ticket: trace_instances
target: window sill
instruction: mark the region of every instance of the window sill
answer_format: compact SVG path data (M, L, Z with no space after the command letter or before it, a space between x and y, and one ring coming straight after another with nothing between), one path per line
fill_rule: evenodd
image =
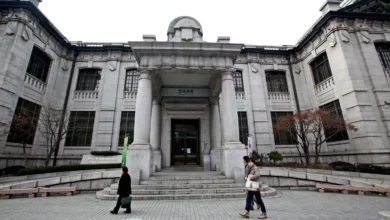
M350 141L348 140L343 140L341 141L329 142L325 143L328 145L326 146L332 146L346 144L350 144Z
M292 145L275 145L275 148L292 148L296 149L296 145L290 144Z
M6 142L6 146L11 147L18 147L22 148L23 147L21 143ZM28 144L27 143L26 148L32 148L33 145Z

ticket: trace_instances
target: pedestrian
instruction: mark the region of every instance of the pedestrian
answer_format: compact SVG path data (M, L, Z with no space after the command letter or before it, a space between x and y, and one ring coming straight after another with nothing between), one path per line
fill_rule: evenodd
M250 207L253 196L255 196L257 201L261 208L262 214L257 218L260 219L265 219L267 218L266 209L261 197L260 191L251 191L249 190L247 195L245 211L239 214L243 217L249 218ZM254 160L250 158L248 161L248 174L247 178L251 181L256 182L260 182L260 172L258 167L254 164Z
M243 158L243 162L245 166L244 171L244 175L245 181L247 180L248 172L248 162L250 158L248 156L244 156ZM253 196L252 198L251 205L250 209L253 210L254 210L254 205L255 201L257 204L255 197ZM257 209L261 208L259 207L261 206L257 205ZM248 190L246 190L247 195L248 194Z
M122 166L122 173L121 177L119 181L117 193L119 196L117 203L115 207L112 211L109 212L112 214L118 214L119 208L121 207L122 199L125 198L129 197L131 193L131 178L129 174L128 173L128 169L125 165L123 168ZM123 213L131 213L131 207L129 203L127 207L126 205L126 211Z

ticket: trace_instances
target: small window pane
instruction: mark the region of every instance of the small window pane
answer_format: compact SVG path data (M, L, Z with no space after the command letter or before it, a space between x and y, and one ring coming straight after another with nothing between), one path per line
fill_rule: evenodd
M123 146L125 136L128 135L129 137L128 144L131 144L133 141L134 132L134 128L135 112L133 111L124 111L126 112L122 112L120 127L120 132L119 137L118 146Z
M310 65L311 67L314 80L315 84L316 85L324 81L333 75L331 71L329 62L326 53L324 53L319 56L313 61L312 61Z
M124 91L137 92L138 90L139 75L139 71L135 70L129 70L126 72L125 87Z
M27 73L44 82L46 82L51 62L51 60L44 52L39 49L35 47L34 47L30 58L27 70Z
M67 134L65 142L65 146L91 146L92 136L95 117L95 112L91 111L92 112L86 111L87 112L81 111L82 112L73 111L70 113L70 117L69 121Z
M276 131L278 132L274 132L274 137L275 145L293 145L297 144L296 137L296 135L291 134L290 132L284 131ZM275 127L279 120L281 118L287 115L291 115L294 113L292 112L271 112L271 118L273 127ZM295 133L296 133L296 131L292 132Z

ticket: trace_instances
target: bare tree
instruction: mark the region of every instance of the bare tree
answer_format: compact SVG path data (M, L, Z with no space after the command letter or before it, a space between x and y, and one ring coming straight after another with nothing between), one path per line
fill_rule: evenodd
M357 131L357 128L353 125L348 123L340 117L329 112L319 109L315 110L310 110L297 113L293 115L287 115L279 119L274 129L274 132L284 132L289 133L292 138L297 142L296 147L302 163L303 163L301 150L302 150L307 164L310 164L311 155L310 151L311 145L314 140L315 163L319 163L319 157L321 150L323 144L331 138L340 132L347 130Z
M24 158L24 165L27 169L28 165L28 160L27 156L26 147L28 144L32 144L35 136L37 126L38 118L34 116L35 115L31 112L25 109L24 109L19 113L15 113L12 123L10 127L9 134L14 142L21 143L22 145L23 152Z
M66 111L61 110L57 110L53 108L49 105L48 107L42 107L40 118L40 122L38 128L39 131L46 140L46 152L45 167L49 166L50 161L55 153L58 152L59 144L66 136L68 128L69 116Z

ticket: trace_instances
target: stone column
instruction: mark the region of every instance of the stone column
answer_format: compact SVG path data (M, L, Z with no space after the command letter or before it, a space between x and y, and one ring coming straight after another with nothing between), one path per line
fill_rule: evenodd
M153 152L153 171L157 171L161 170L161 152L160 145L161 141L160 137L161 131L161 113L160 98L158 97L154 97L156 98L153 98L152 106L151 125L150 139Z
M238 116L236 104L235 92L232 74L233 74L234 70L222 72L222 97L223 109L222 114L223 126L223 139L224 141L221 154L223 163L222 172L229 178L234 178L234 170L237 168L242 168L242 157L246 155L245 147L239 140L239 131Z
M134 128L134 140L128 150L126 163L129 169L137 169L141 171L141 180L146 180L152 175L153 169L153 162L152 164L153 156L150 141L151 112L152 108L152 90L151 73L147 70L140 70L140 78L138 86L138 91L136 103L135 123Z
M221 156L221 127L220 120L219 103L219 99L218 97L214 97L210 99L211 103L210 114L210 119L211 125L210 123L211 137L211 151L210 155L211 159L211 170L214 171L220 171L221 169L221 162L220 164Z

